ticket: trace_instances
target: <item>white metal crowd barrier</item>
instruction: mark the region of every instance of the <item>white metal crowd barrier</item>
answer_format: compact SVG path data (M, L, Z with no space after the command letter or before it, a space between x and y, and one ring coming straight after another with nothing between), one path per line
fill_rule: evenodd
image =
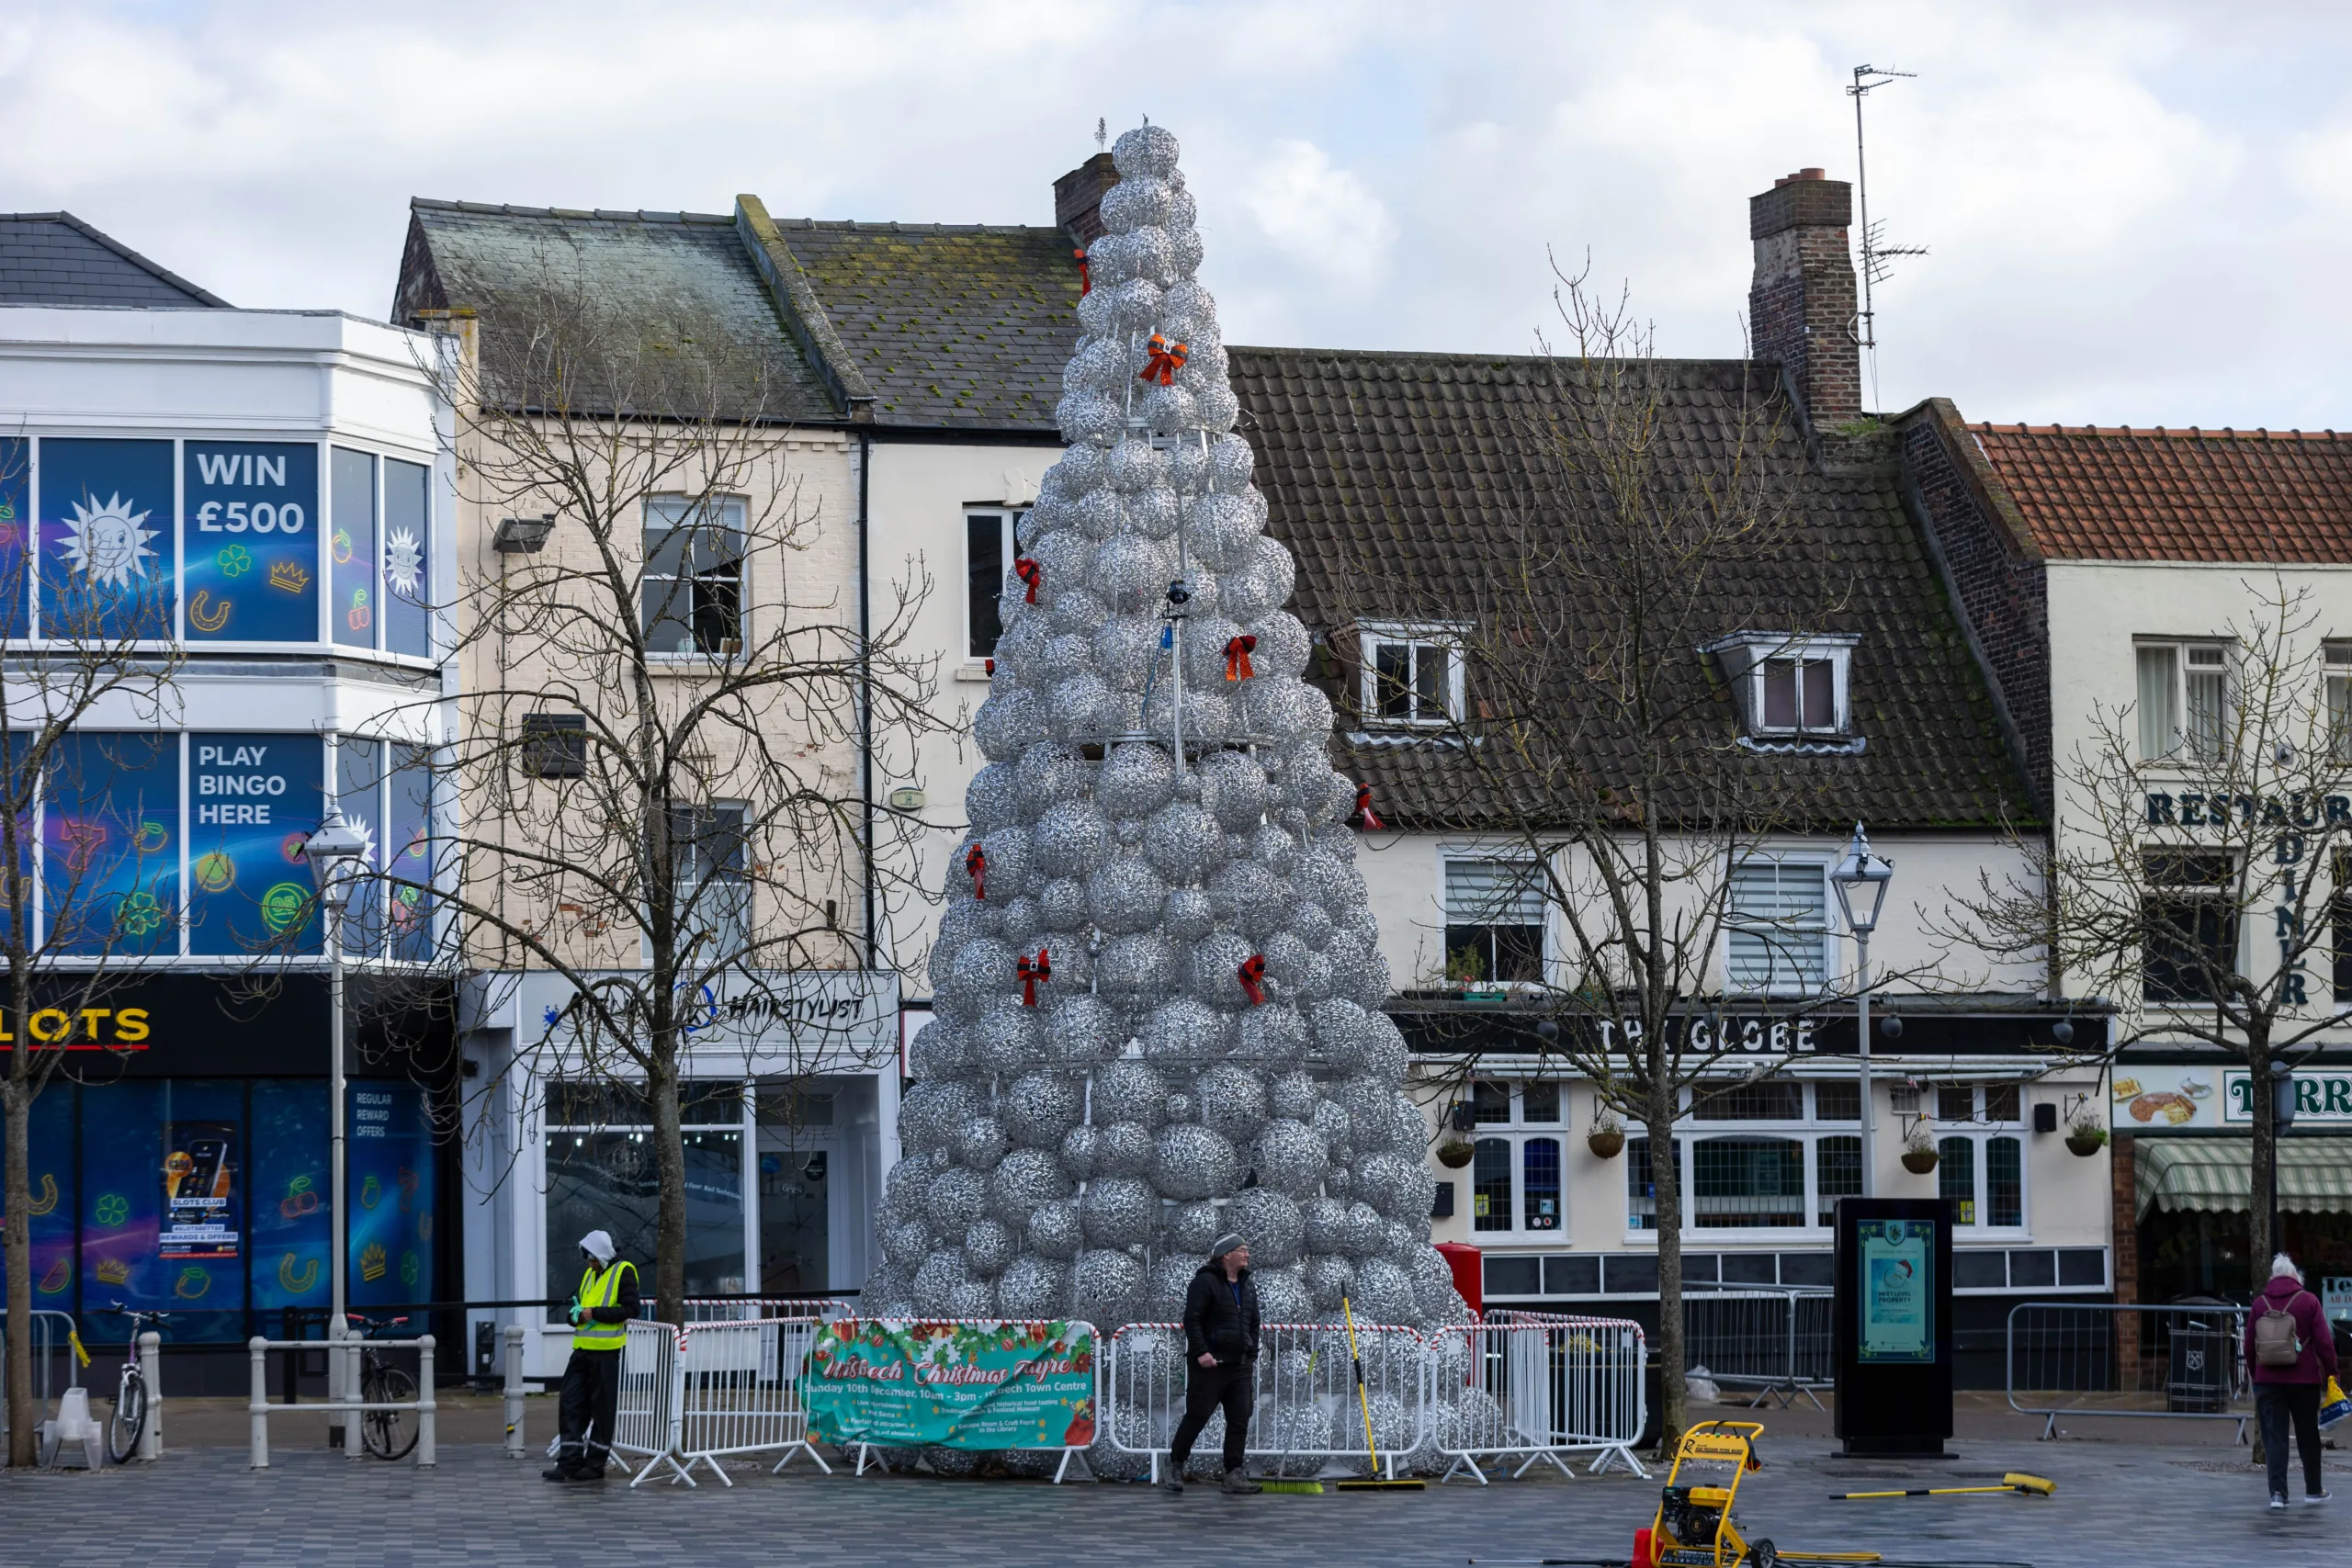
M1627 1320L1496 1310L1478 1324L1442 1328L1430 1338L1430 1431L1437 1450L1450 1461L1444 1481L1465 1470L1483 1483L1488 1480L1484 1461L1521 1460L1514 1477L1543 1461L1569 1475L1566 1455L1592 1452L1594 1474L1622 1461L1637 1477L1647 1473L1632 1451L1645 1426L1645 1337L1639 1324Z
M843 1299L817 1297L688 1298L683 1303L685 1323L689 1327L703 1323L737 1322L812 1318L825 1323L855 1314L856 1305Z
M2234 1420L2236 1442L2245 1442L2253 1388L2243 1357L2246 1308L2224 1303L2157 1305L2026 1302L2010 1310L2006 1331L2007 1393L2013 1410L2045 1416L2043 1438L2055 1438L2059 1416Z
M831 1469L808 1440L808 1415L802 1397L802 1376L822 1323L813 1316L735 1321L689 1323L678 1337L679 1426L676 1450L687 1474L703 1463L725 1484L732 1484L720 1460L726 1456L779 1451L781 1455L771 1472L779 1472L801 1452L829 1474Z
M435 1376L435 1337L428 1334L411 1339L368 1340L354 1336L322 1344L316 1340L270 1340L256 1336L247 1341L250 1361L249 1404L249 1462L252 1468L269 1468L268 1416L286 1413L361 1415L370 1412L414 1412L418 1420L418 1437L413 1450L418 1467L434 1467L437 1462ZM270 1350L315 1352L324 1348L332 1357L345 1357L347 1363L341 1387L356 1388L362 1381L361 1363L367 1354L382 1355L413 1348L418 1358L417 1397L413 1401L368 1403L359 1399L338 1399L303 1404L271 1404L266 1398L266 1355ZM356 1461L369 1457L358 1427L345 1423L346 1457Z
M1333 1465L1363 1464L1368 1451L1343 1323L1263 1325L1246 1454L1286 1476L1312 1476ZM1113 1334L1103 1360L1099 1409L1115 1450L1147 1459L1155 1483L1185 1407L1189 1359L1181 1324L1148 1323L1125 1325ZM1358 1323L1353 1332L1363 1364L1374 1443L1388 1476L1424 1459L1430 1378L1427 1342L1411 1327ZM1214 1457L1220 1423L1214 1421L1193 1451Z
M630 1484L638 1484L661 1468L693 1484L677 1455L682 1402L680 1343L683 1331L666 1323L634 1319L626 1325L611 1451L624 1461L638 1460Z
M1786 1289L1735 1288L1719 1291L1685 1291L1685 1366L1702 1368L1720 1385L1755 1389L1750 1408L1776 1395L1784 1409L1800 1395L1822 1408L1814 1391L1835 1386L1833 1293Z

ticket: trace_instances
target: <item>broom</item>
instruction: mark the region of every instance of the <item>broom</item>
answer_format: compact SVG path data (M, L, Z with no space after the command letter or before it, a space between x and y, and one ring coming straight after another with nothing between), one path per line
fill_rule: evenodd
M2020 1495L2048 1496L2054 1495L2054 1483L2049 1479L2020 1472L2007 1472L1998 1485L1858 1492L1829 1495L1829 1500L1859 1500L1884 1498L2015 1492Z
M1426 1483L1419 1479L1379 1479L1380 1464L1358 1346L1354 1332L1350 1300L1342 1295L1342 1310L1350 1348L1354 1383L1365 1432L1372 1475L1363 1479L1340 1480L1336 1483L1339 1490L1423 1490Z

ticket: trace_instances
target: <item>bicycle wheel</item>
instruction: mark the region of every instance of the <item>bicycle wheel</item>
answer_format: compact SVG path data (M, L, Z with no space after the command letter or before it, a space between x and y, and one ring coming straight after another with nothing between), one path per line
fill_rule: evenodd
M362 1438L368 1452L381 1460L397 1461L411 1452L418 1440L419 1429L413 1411L372 1410L361 1414ZM363 1402L367 1404L412 1404L418 1398L415 1379L402 1369L379 1365L369 1369L363 1378Z
M147 1413L147 1402L142 1375L134 1368L125 1369L107 1429L107 1456L118 1465L128 1462L136 1453Z

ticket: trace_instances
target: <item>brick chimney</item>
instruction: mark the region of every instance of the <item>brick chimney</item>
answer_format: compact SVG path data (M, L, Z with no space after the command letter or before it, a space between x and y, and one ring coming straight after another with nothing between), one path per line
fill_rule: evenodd
M1074 243L1083 246L1104 231L1099 218L1099 206L1102 197L1120 179L1110 152L1101 152L1054 182L1056 222L1070 235Z
M1858 286L1849 245L1852 189L1848 182L1828 180L1821 168L1806 168L1776 181L1773 189L1750 197L1750 231L1755 252L1749 317L1755 357L1784 366L1815 428L1835 427L1860 417L1860 350L1855 339Z

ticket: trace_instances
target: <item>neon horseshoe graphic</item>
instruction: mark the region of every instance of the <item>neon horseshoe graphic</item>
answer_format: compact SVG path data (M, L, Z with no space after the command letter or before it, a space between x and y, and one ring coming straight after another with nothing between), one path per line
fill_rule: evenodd
M208 633L219 632L227 623L231 615L232 603L225 598L219 602L217 609L208 612L209 592L199 590L190 601L187 611L189 622L199 630Z

